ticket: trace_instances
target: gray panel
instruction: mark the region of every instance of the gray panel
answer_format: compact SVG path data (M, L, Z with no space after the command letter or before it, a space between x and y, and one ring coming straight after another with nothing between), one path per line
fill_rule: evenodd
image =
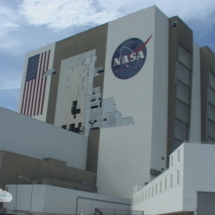
M215 106L215 90L211 89L213 88L208 87L208 101Z
M188 87L179 81L177 83L177 88L176 97L180 100L187 104L191 103L190 102L190 91Z
M178 58L180 61L181 62L187 67L190 69L191 67L191 55L189 51L185 49L182 45L179 45L178 54Z
M215 75L211 70L209 73L209 86L215 90Z
M215 138L212 138L208 136L207 135L206 142L215 142Z
M213 137L211 138L215 138L215 123L209 120L208 119L207 128L207 132L208 136Z
M200 215L210 215L215 214L215 193L203 192L198 192L197 195L197 214Z
M189 119L189 106L182 102L178 100L176 100L176 110L175 114L176 118L177 118L186 123L188 123Z
M168 134L167 155L171 153L177 146L179 146L184 139L181 137L179 137L183 139L173 138L179 136L186 136L185 140L188 139L189 133L190 118L190 114L191 96L190 96L192 85L192 63L193 41L193 32L180 18L176 16L169 19L169 78L168 76L169 81L168 106ZM174 127L178 125L175 123L176 117L183 122L187 121L186 131L180 131L180 129L184 130L183 126ZM183 103L187 104L188 110L183 106L182 102ZM169 161L169 160L168 155L167 157L167 166ZM179 99L182 103L178 104ZM179 134L181 133L184 134L184 135Z
M187 124L183 123L183 122L176 119L175 118L174 133L174 137L178 139L179 140L183 141L187 140L188 128Z
M214 106L210 104L208 104L208 117L211 121L215 122L215 106Z
M97 172L98 155L99 143L100 130L99 129L97 130L91 130L89 133L88 144L87 159L86 170L88 171Z
M191 73L189 69L188 69L180 63L178 61L177 63L177 68L176 66L177 70L177 78L182 82L188 86L190 85L190 73Z
M200 51L201 79L201 125L202 123L201 130L201 140L204 141L208 141L207 133L208 125L207 126L209 112L208 114L208 107L209 103L214 105L215 107L215 81L214 77L215 73L215 53L208 47L202 47L201 49L200 47Z
M174 150L180 146L183 142L183 141L175 139L173 141L173 150Z

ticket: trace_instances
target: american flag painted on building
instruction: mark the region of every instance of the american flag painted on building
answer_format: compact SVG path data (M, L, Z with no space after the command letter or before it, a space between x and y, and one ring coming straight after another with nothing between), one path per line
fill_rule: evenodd
M23 94L21 109L21 114L28 116L33 116L42 115L43 113L44 102L45 96L45 91L46 87L47 77L43 77L44 72L47 71L49 66L50 51L51 50L47 51L29 58L28 60L26 76Z

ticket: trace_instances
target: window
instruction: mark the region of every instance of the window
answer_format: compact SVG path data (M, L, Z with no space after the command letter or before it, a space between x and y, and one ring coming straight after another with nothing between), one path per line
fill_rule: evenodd
M171 174L171 177L170 186L173 187L173 174Z
M158 194L158 184L156 184L155 196L156 195Z
M61 126L63 129L67 129L67 125L63 125Z
M177 184L181 183L180 182L180 170L178 168L177 173Z
M69 129L70 131L74 131L75 129L75 124L70 124Z
M79 133L80 129L79 128L75 128L74 131L74 132Z
M77 101L73 101L72 107L71 110L71 114L74 115L76 114L77 106Z
M178 157L178 161L180 161L180 151L179 149L177 153Z
M165 190L167 190L167 178L165 178Z
M171 166L173 166L173 156L171 156Z
M171 24L172 28L178 27L177 26L177 21L172 21Z
M81 109L77 109L76 112L76 114L79 114L81 111Z
M92 106L91 109L98 108L98 106Z

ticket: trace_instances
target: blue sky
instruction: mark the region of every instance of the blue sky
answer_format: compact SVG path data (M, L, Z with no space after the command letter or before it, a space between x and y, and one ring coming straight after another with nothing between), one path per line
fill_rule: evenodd
M177 15L193 30L194 36L194 41L200 46L209 46L215 53L215 0L206 0L202 1L192 0L140 0L125 0L121 1L111 0L25 0L0 0L0 21L1 25L0 40L0 106L13 110L17 110L19 95L19 91L23 69L25 54L33 50L78 33L93 27L121 17L130 13L146 8L155 4L158 7L169 17Z

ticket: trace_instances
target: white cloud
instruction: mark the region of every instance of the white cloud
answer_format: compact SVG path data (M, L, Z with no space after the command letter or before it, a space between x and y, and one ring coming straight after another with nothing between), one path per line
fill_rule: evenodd
M0 38L1 42L0 44L1 52L6 50L10 47L15 47L19 45L20 43L20 42L15 36L20 30L20 25L21 19L19 15L13 10L7 7L2 4L0 7L0 19L1 25Z
M20 87L20 82L18 82L15 80L6 80L8 79L4 80L4 81L1 87L0 86L0 90L4 90L15 89L19 89Z
M18 31L19 29L19 18L14 11L9 8L4 6L5 5L1 5L0 8L0 17L1 25L0 38L3 38L7 36L7 34L8 34L14 31Z
M21 79L20 72L18 71L12 70L9 68L5 69L0 71L0 90L4 90L19 89L21 84Z
M156 0L153 2L150 0L137 0L133 1L127 0L120 1L112 0L65 0L24 0L20 6L19 10L19 14L25 17L26 22L30 25L34 25L39 26L43 25L56 30L60 30L66 28L70 26L83 25L90 25L101 24L120 17L125 15L142 9L153 5L153 3L166 13L167 16L172 16L177 15L182 17L182 19L191 21L195 20L199 22L210 23L215 21L211 15L215 10L211 1L212 0L204 0L204 5L202 2L194 0L184 1L160 0Z
M117 9L113 10L106 8L102 7L99 0L95 2L91 0L81 0L77 1L73 0L40 0L24 0L20 7L19 14L24 16L28 24L33 25L39 26L44 25L50 28L53 28L57 30L60 30L71 26L95 24L101 24L113 19L115 19L118 14Z

